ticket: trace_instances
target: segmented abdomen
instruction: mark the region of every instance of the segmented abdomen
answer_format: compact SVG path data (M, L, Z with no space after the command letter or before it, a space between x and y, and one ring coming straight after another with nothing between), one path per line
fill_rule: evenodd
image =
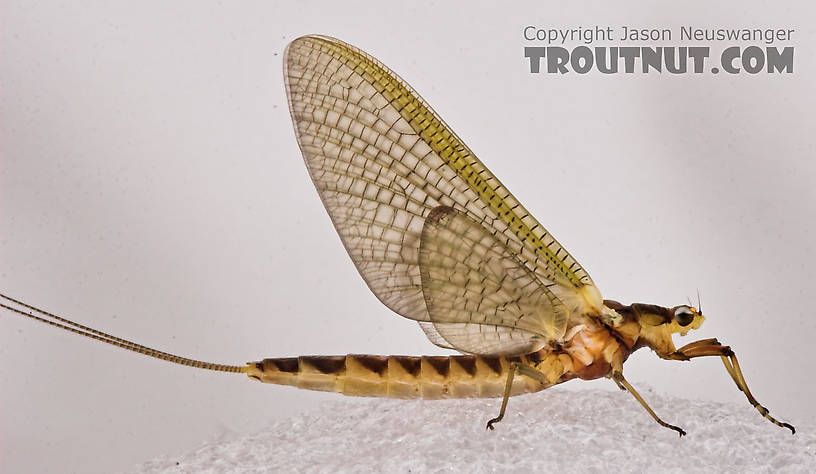
M303 389L337 392L352 396L437 399L444 398L488 398L503 396L508 371L512 362L520 362L530 365L536 365L535 355L508 358L502 357L460 356L399 356L347 355L343 356L305 356L289 358L272 358L247 365L247 375L262 382L294 386ZM510 394L515 395L543 390L547 385L522 375L516 374Z

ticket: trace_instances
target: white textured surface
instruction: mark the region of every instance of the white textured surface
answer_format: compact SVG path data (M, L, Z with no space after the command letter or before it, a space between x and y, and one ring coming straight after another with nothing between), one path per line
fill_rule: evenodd
M506 419L491 433L484 429L486 420L497 414L499 400L410 401L367 399L339 399L311 412L275 423L252 436L226 434L187 453L162 457L136 468L141 472L554 472L816 472L816 438L809 426L799 424L796 436L765 421L748 403L730 404L688 400L657 394L650 390L640 390L654 408L667 421L685 428L689 435L680 439L674 432L656 425L631 396L625 393L593 390L577 391L557 389L511 399Z

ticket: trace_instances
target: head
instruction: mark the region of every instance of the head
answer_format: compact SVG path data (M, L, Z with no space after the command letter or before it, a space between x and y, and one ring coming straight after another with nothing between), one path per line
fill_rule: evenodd
M700 328L705 318L697 308L687 305L682 305L669 308L653 305L635 303L630 306L640 327L638 341L640 347L647 345L659 353L669 353L675 350L671 335L677 333L684 337L690 330Z
M635 313L639 323L643 329L658 328L665 330L670 334L678 333L683 337L690 329L698 329L705 319L700 311L694 307L686 305L682 305L669 308L653 305L636 303L631 306Z
M705 319L700 311L692 306L682 305L671 308L671 320L668 327L671 334L678 333L682 336L684 336L692 329L699 329Z

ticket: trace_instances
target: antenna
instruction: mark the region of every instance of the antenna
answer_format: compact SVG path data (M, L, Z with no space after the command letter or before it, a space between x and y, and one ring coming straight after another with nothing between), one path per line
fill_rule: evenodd
M144 346L88 327L27 304L0 293L0 298L19 307L16 308L0 302L0 307L10 311L58 328L128 350L177 364L215 371L243 373L247 370L247 366L241 366L218 364L196 360L175 355Z

